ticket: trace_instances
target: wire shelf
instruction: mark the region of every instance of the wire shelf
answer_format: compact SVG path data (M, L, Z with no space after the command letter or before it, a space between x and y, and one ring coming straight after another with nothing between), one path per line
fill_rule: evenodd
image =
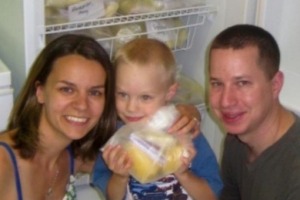
M161 11L150 13L137 14L117 16L108 18L103 18L85 21L74 22L59 24L48 25L44 27L44 36L45 38L68 33L84 32L93 31L99 28L107 28L125 25L144 23L150 23L151 21L155 21L173 19L180 19L181 24L173 27L163 27L162 29L153 31L145 30L143 32L135 33L131 33L127 35L116 35L112 34L107 36L99 36L92 35L108 52L111 58L117 48L117 42L126 40L127 41L137 37L153 37L153 35L161 35L172 34L174 38L172 38L172 45L168 46L174 51L185 50L191 48L197 28L204 23L207 18L207 16L213 14L217 10L212 6L207 5L203 6L192 7L172 10ZM183 43L181 36L182 31L187 35Z
M63 32L67 32L84 29L103 27L118 25L130 23L134 23L143 22L151 20L156 20L170 18L186 16L199 15L206 15L214 12L217 10L212 6L205 5L207 6L201 6L186 8L172 10L160 11L149 13L137 14L117 16L108 18L102 18L91 20L82 21L59 24L47 25L45 27L45 34L50 34Z

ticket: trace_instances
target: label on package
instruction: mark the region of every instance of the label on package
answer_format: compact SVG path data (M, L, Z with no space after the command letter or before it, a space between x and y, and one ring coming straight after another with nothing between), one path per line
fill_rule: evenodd
M153 161L158 162L158 164L162 165L166 162L164 158L161 154L161 148L153 143L152 143L148 141L144 139L146 138L142 138L134 134L131 134L129 138L132 143L142 151L148 155Z
M105 15L105 11L104 4L103 0L85 0L78 3L68 6L67 13L69 14L67 14L69 21L74 21L87 20L96 19Z

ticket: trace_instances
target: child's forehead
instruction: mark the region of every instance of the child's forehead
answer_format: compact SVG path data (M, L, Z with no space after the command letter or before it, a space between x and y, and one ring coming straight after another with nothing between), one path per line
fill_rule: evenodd
M169 76L167 71L162 67L158 66L154 66L144 65L146 66L136 65L125 64L120 66L119 66L116 74L116 78L117 82L123 81L121 82L125 83L124 82L132 81L137 83L138 81L141 83L150 83L154 85L156 85L153 83L159 83L161 84L166 82L167 83L169 82L170 76Z
M144 64L136 63L125 63L117 66L116 71L118 72L129 71L141 73L141 75L145 73L150 74L148 73L155 74L167 74L168 72L168 70L163 66L159 64L151 63ZM121 75L124 73L117 73L119 76L119 74Z
M127 63L129 62L120 64L116 67L116 70L124 69L128 70L132 69L139 70L152 71L150 70L163 72L167 73L169 70L168 68L161 63L152 61L154 62L142 63L133 62Z

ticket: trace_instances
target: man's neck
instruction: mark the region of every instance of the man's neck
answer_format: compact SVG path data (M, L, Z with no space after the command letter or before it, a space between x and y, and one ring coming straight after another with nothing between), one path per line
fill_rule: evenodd
M295 120L293 114L282 107L280 107L274 118L269 121L268 123L259 130L244 137L242 136L238 138L245 143L249 148L249 162L253 162L255 160L267 149L274 144L287 133L288 129L290 128L294 121Z

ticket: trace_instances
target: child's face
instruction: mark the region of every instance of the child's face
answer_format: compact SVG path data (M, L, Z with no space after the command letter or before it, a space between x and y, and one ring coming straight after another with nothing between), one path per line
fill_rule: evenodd
M147 120L150 116L154 114L159 108L163 106L172 98L173 94L176 89L174 85L170 86L167 80L166 70L161 67L148 66L144 66L140 67L133 65L122 64L117 67L116 78L116 103L118 114L124 123L128 123Z

